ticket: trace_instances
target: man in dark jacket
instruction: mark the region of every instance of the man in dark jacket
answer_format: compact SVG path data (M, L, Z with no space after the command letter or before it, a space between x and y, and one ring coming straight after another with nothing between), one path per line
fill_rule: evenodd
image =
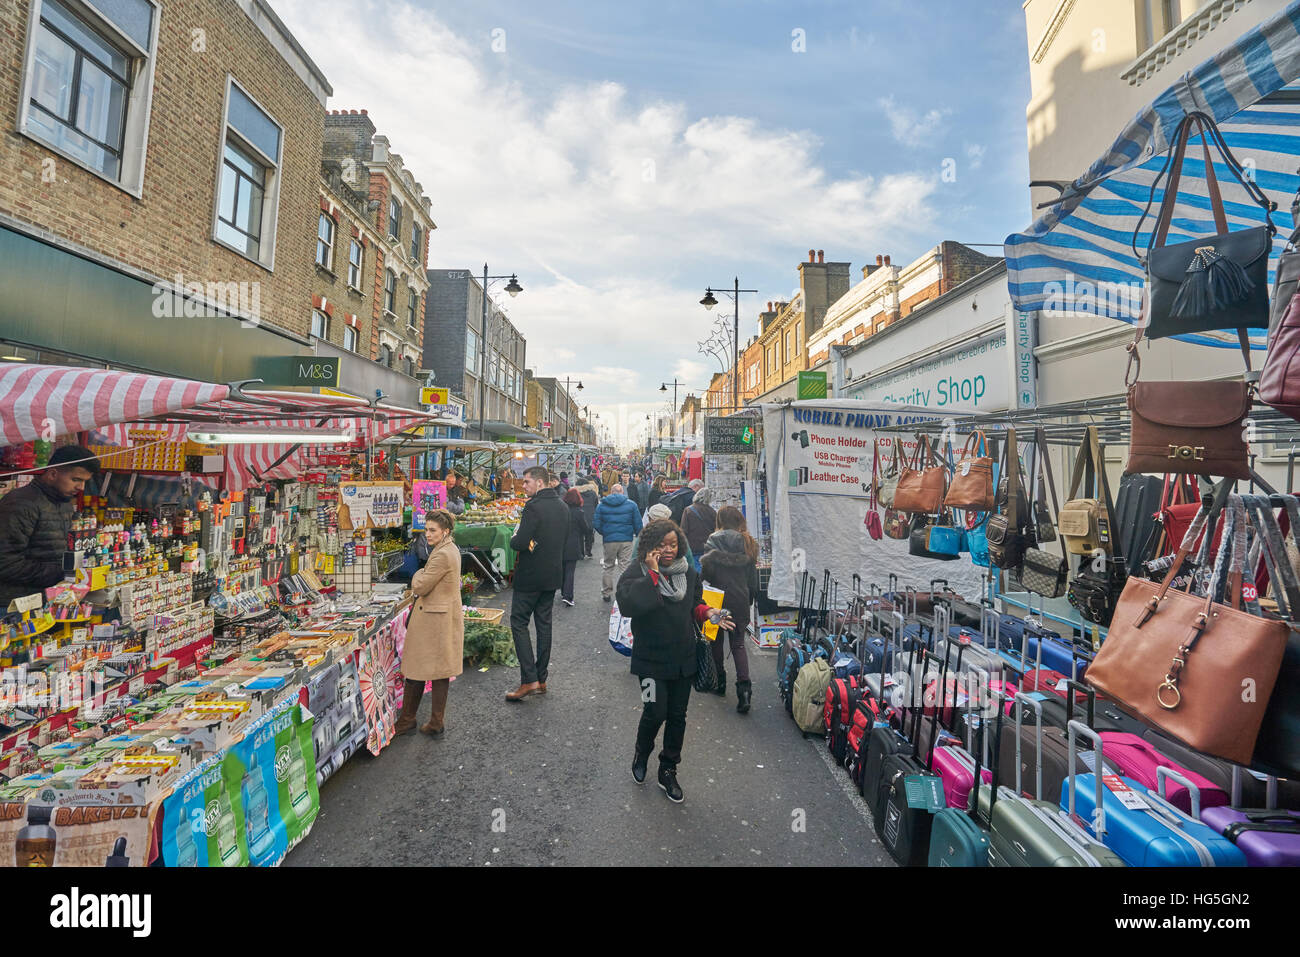
M75 508L74 500L98 470L98 463L88 449L78 446L64 446L54 451L47 469L27 485L12 492L0 499L0 613L4 612L13 599L36 593L64 579L63 558Z
M680 525L685 509L692 504L696 493L704 484L701 480L696 479L691 481L687 486L674 492L662 500L666 504L670 507L673 521Z
M521 684L506 696L508 701L518 701L532 694L545 694L552 638L552 614L555 591L562 586L564 553L569 527L569 511L554 488L547 487L549 476L545 468L537 466L525 470L523 484L529 499L522 512L519 527L510 544L519 555L514 573L511 613L511 626L521 672ZM537 647L535 657L529 632L530 617L536 623Z
M584 550L582 558L591 558L594 541L594 515L600 499L600 494L597 487L589 478L587 482L575 485L573 489L582 497L582 507L587 525L583 544Z
M645 481L644 473L638 470L634 475L634 479L627 487L627 494L636 504L643 514L649 507L649 486Z
M602 598L606 602L611 601L616 568L620 562L626 567L632 557L633 542L641 532L641 514L635 503L628 499L621 484L615 484L610 495L606 496L597 506L593 521L593 527L602 537L603 553Z

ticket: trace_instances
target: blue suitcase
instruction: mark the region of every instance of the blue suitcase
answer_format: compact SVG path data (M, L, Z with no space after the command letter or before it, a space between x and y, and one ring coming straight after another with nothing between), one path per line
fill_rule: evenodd
M1193 784L1181 775L1162 767L1157 770L1161 792L1168 777L1172 777L1191 791L1193 816L1186 815L1169 803L1156 791L1145 788L1135 780L1118 776L1107 776L1108 783L1094 773L1074 774L1074 754L1077 735L1084 735L1094 742L1099 753L1103 746L1100 735L1077 720L1068 724L1068 766L1072 772L1062 785L1061 806L1091 834L1118 854L1130 866L1165 867L1245 867L1247 863L1244 853L1221 834L1199 820L1199 793ZM1134 806L1127 806L1115 787L1131 792L1126 797ZM1095 814L1099 805L1102 815Z

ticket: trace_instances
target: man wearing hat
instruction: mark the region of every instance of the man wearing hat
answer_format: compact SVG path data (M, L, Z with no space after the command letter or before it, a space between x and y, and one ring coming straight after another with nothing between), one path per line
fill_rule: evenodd
M4 612L12 600L42 591L64 579L63 556L68 547L68 537L75 508L74 501L99 469L98 461L88 449L78 446L62 446L54 452L45 471L28 484L0 498L0 613Z

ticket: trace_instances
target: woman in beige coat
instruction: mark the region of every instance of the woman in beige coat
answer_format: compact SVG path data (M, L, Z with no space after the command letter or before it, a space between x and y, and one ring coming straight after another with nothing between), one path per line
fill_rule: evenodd
M415 600L410 615L401 665L405 680L402 712L394 727L395 735L414 731L417 713L426 682L432 681L430 720L419 729L434 736L443 732L450 678L463 672L463 617L460 597L461 555L452 535L455 519L448 511L439 509L426 513L425 537L432 551L426 565L413 576L411 587Z

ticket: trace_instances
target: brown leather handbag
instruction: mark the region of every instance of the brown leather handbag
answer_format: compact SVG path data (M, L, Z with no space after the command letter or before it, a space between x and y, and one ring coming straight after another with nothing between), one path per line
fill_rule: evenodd
M1244 421L1251 409L1251 386L1243 381L1192 381L1138 382L1136 374L1130 383L1126 373L1127 401L1131 416L1130 447L1125 473L1175 473L1250 479ZM1130 374L1135 363L1140 376L1138 346L1144 334L1140 323L1133 343L1128 346ZM1243 352L1249 370L1248 343L1243 343Z
M901 473L895 492L894 508L903 512L926 514L937 514L943 506L946 483L946 469L938 461L926 435L920 435L918 439L918 446L911 462Z
M1130 577L1117 605L1107 637L1086 674L1086 681L1124 709L1199 751L1242 765L1250 765L1255 744L1286 650L1288 628L1284 622L1256 617L1240 608L1246 553L1246 519L1240 496L1230 496L1222 544L1232 558L1227 590L1231 605L1214 602L1214 582L1204 599L1169 587L1205 523L1208 509L1202 508L1183 540L1173 564L1161 583Z
M995 506L993 478L993 459L982 452L987 448L987 439L982 431L976 430L966 439L955 467L943 503L946 507L990 512Z
M1262 401L1293 419L1300 419L1300 295L1294 295L1289 301L1280 319L1270 331L1266 356L1259 386L1259 394Z

